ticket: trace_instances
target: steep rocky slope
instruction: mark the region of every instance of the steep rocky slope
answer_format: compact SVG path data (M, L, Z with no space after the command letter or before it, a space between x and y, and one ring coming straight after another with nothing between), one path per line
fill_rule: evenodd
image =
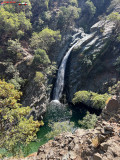
M79 90L90 90L96 92L103 93L107 92L109 86L110 86L116 83L119 79L118 74L114 65L118 56L119 56L120 51L120 47L119 42L118 42L113 39L115 23L109 21L107 17L105 17L99 21L91 27L91 33L95 32L95 36L94 36L84 44L79 46L74 49L69 58L69 59L66 72L66 86L67 90L66 90L68 97L68 101L71 101L75 92ZM119 4L114 8L114 12L120 12L120 4Z

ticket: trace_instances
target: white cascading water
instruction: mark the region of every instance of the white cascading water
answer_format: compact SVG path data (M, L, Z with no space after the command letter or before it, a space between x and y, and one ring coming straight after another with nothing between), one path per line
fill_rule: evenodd
M78 39L77 38L77 42L72 45L72 46L68 51L64 57L62 61L58 71L57 78L53 94L53 100L56 100L56 103L58 101L59 103L59 100L61 97L63 91L64 85L64 80L66 65L67 61L70 54L75 45L78 43ZM79 32L77 35L76 33L73 37L74 42L75 41L75 37L79 34L80 34Z
M58 70L57 78L53 92L53 100L57 103L59 103L59 99L61 98L64 86L64 80L65 74L66 64L69 56L73 48L77 46L82 46L83 43L90 39L94 36L94 34L90 34L90 35L83 33L83 31L78 32L77 34L73 35L73 42L71 44L72 46L65 55ZM82 34L83 34L82 38L81 39L79 38L75 38L79 35Z

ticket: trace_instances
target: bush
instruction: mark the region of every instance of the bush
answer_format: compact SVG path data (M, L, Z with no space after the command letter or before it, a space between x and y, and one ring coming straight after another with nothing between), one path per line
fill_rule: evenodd
M96 8L93 3L92 1L88 0L86 2L86 6L91 16L95 16L94 15L96 12Z
M35 82L40 84L41 85L45 80L44 81L44 76L42 72L36 72L36 74L34 78L34 80Z
M40 32L38 33L34 32L31 39L31 47L35 49L40 48L46 51L48 51L52 45L61 40L61 38L60 31L54 31L50 29L46 28L44 29Z
M22 93L16 90L15 91L14 85L5 82L0 80L0 140L0 148L4 148L7 151L11 153L13 153L14 157L16 154L18 149L20 149L21 145L26 145L37 138L36 134L39 129L39 126L42 124L37 121L34 121L32 115L30 118L26 118L26 117L30 112L30 107L21 107L23 106L19 103L17 102L19 101L22 94Z
M90 96L91 96L90 92L86 91L78 91L80 92L76 92L72 101L74 104L79 103L77 102L82 102L87 103L88 100L90 100Z
M72 122L64 121L66 122L61 122L49 123L49 127L52 129L51 132L50 131L47 135L46 133L46 138L49 139L53 138L61 133L66 132L71 132L74 125L74 123Z
M17 53L21 53L22 51L21 47L22 49L22 47L20 43L19 44L19 40L15 39L17 40L8 40L8 49L9 53L14 54L12 55L17 55Z
M33 64L38 65L42 65L40 64L47 65L49 62L50 64L50 61L48 55L47 56L46 51L38 48L35 52L34 61L33 59Z
M97 120L97 116L94 114L90 114L88 111L86 115L83 119L84 120L79 120L78 123L82 128L86 129L90 129L94 128L95 125Z
M98 94L94 92L88 91L79 91L77 92L76 92L73 99L72 100L73 104L80 103L80 102L92 107L92 108L99 109L103 109L105 107L105 103L106 101L110 96L107 94Z

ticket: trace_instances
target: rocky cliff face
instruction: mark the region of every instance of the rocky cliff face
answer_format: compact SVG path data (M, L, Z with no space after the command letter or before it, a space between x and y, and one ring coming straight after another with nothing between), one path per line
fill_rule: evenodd
M32 110L31 111L29 116L32 114L35 120L39 119L38 120L42 119L42 117L46 111L47 99L46 88L44 84L42 82L41 85L40 85L34 81L35 74L35 70L32 65L31 63L33 58L32 54L29 53L22 61L16 64L17 71L18 69L20 74L20 75L23 79L27 79L27 83L24 87L23 93L24 92L22 100L22 105L25 106L30 106Z
M95 36L88 40L84 45L76 47L70 55L66 71L66 83L67 93L69 93L68 97L68 101L71 101L75 92L79 90L90 90L95 92L104 93L109 89L107 88L117 82L118 78L118 75L114 66L117 57L119 56L120 48L119 42L116 42L112 39L114 27L115 26L113 22L111 22L106 18L104 18L98 22L91 27L91 33L95 33ZM120 11L120 4L118 4L114 9L114 11Z

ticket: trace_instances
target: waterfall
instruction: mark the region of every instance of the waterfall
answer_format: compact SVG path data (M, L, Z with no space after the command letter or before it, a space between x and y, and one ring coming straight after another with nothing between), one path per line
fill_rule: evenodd
M80 34L80 32L76 34L73 36L73 42L72 44L71 42L72 46L65 55L58 70L57 78L54 90L53 91L53 98L54 100L58 100L58 102L61 97L63 91L64 85L64 80L65 74L66 64L69 56L73 48L77 45L78 41L79 40L81 39L77 38L75 39L76 36Z
M94 34L89 34L89 35L82 32L84 31L79 31L77 34L73 35L72 40L73 40L71 44L72 45L70 49L66 52L65 56L64 56L60 66L58 70L57 78L53 92L53 100L56 100L56 102L59 102L60 97L61 98L64 86L64 80L65 74L66 64L69 56L73 48L76 48L77 46L81 46L85 44L85 42L87 42L93 38ZM82 36L81 39L77 37L78 35Z

